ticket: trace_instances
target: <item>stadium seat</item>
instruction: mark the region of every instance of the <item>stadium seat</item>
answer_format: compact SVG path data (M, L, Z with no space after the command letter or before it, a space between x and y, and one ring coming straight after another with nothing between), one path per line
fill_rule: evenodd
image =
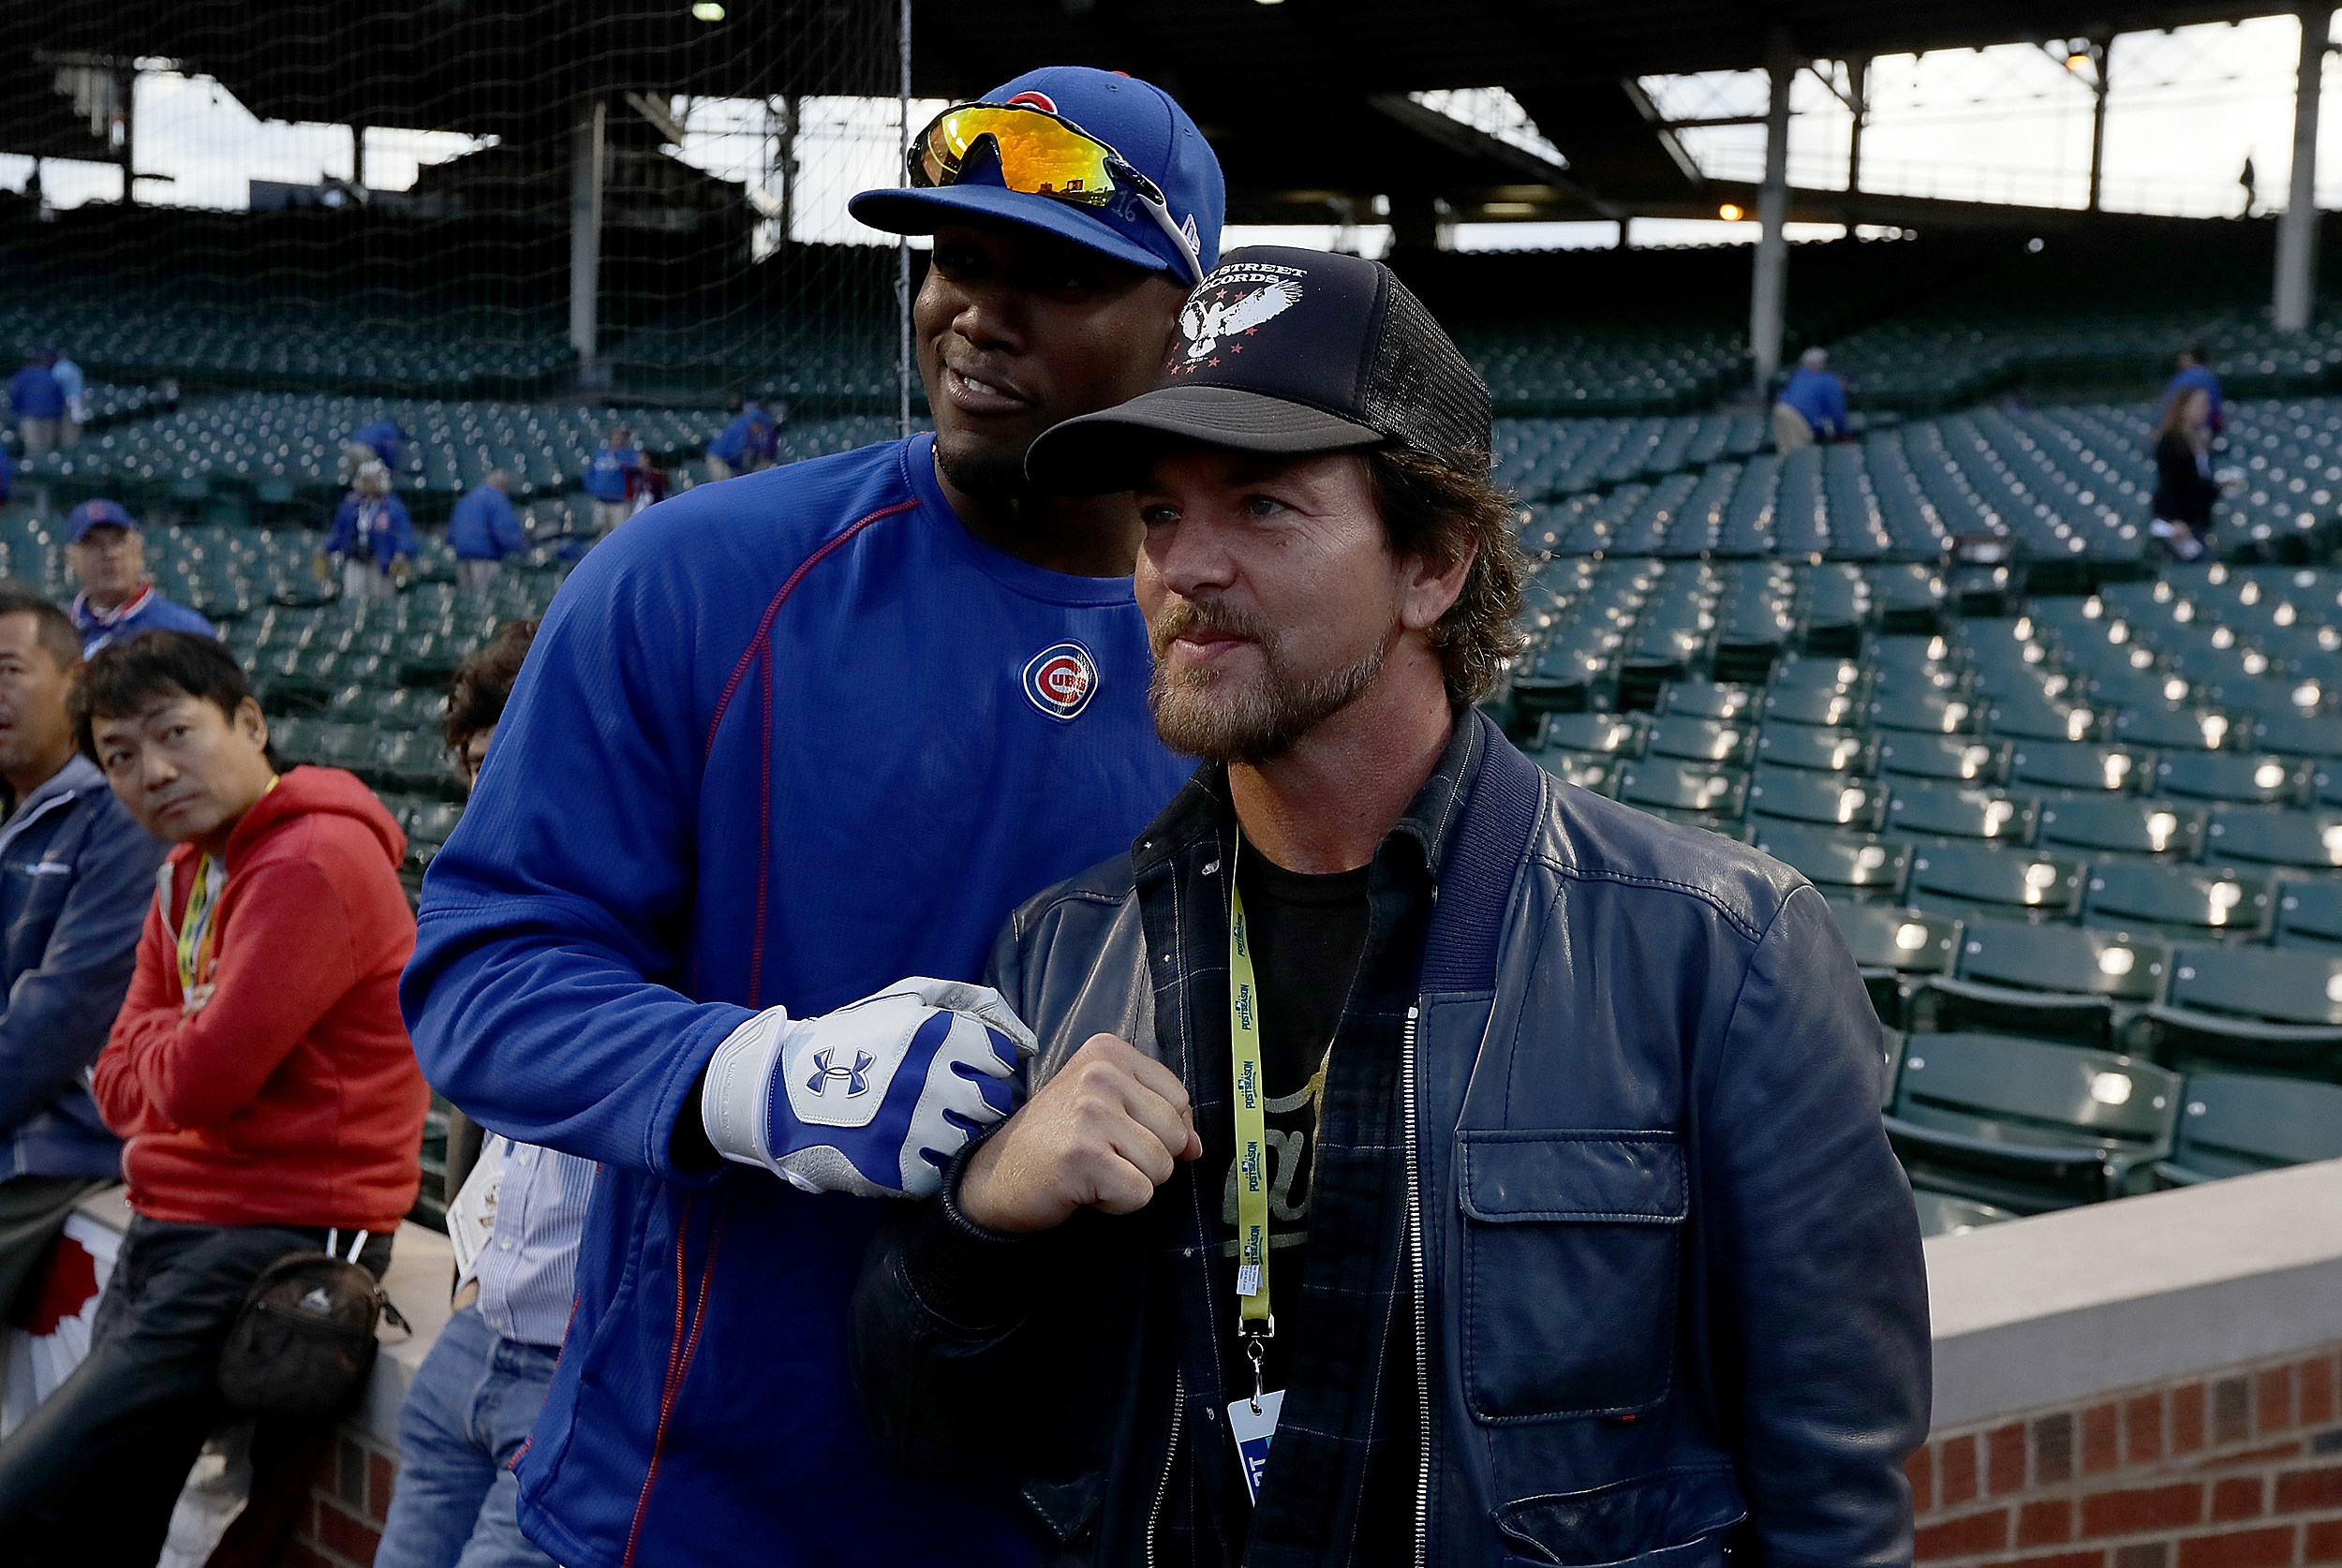
M2162 792L2227 803L2265 805L2298 804L2307 797L2310 764L2272 755L2231 752L2180 752L2164 755L2156 767L2156 788Z
M2242 737L2245 732L2235 715L2214 709L2172 704L2127 709L2116 715L2113 725L2114 738L2130 747L2152 749L2217 751Z
M2328 713L2306 714L2296 711L2263 714L2252 726L2253 744L2266 750L2294 756L2320 758L2342 758L2342 715Z
M2040 807L2039 802L2028 796L2010 796L1997 791L1918 784L1894 790L1887 816L1892 830L1901 835L1927 835L2025 843L2034 837Z
M1727 821L1741 817L1746 808L1747 777L1737 770L1670 759L1653 759L1628 762L1617 775L1617 798L1631 805L1658 807Z
M1616 758L1553 748L1529 752L1530 759L1557 779L1600 795L1608 796L1614 793L1617 771L1623 764Z
M1991 1205L1915 1187L1913 1192L1922 1238L1962 1234L1981 1226L2019 1217L2015 1212Z
M1950 973L1958 961L1963 925L1958 919L1877 903L1860 904L1831 899L1830 910L1856 962L1883 1024L1899 1029L1904 1018L1905 976Z
M1593 754L1638 757L1643 754L1646 722L1640 716L1586 712L1582 713L1550 713L1540 717L1525 748L1534 751L1555 748Z
M1768 724L1758 734L1756 752L1758 762L1831 774L1867 775L1875 770L1878 745L1852 731L1786 723Z
M1754 847L1798 870L1827 894L1838 896L1899 895L1907 879L1912 847L1902 840L1759 818L1751 822Z
M2102 728L2099 714L2088 706L2050 697L2037 688L2016 691L1992 700L1984 711L1984 728L1989 734L2014 739L2083 741L2097 735Z
M2070 796L2043 802L2038 833L2039 843L2086 850L2192 860L2200 854L2204 839L2208 810L2186 803L2118 796Z
M1895 693L1891 699L1875 697L1869 705L1870 724L1879 730L1941 734L1974 734L1978 717L1972 704L1964 699L1915 691Z
M2342 1158L2342 1087L2255 1075L2203 1073L2187 1075L2182 1087L2183 1107L2171 1157L2155 1164L2154 1175L2167 1187L2184 1186L2290 1165Z
M2276 947L2319 950L2342 950L2342 881L2323 880L2317 881L2285 882L2279 884L2279 906L2272 939Z
M1658 710L1663 714L1733 722L1745 729L1756 717L1762 696L1761 689L1744 685L1703 681L1671 682L1665 693Z
M2202 1064L2332 1079L2342 1075L2342 954L2237 946L2182 945L2172 954L2172 978L2164 999L2147 1011L2145 1030L2159 1062L2186 1069Z
M1882 773L1981 786L2000 783L2006 777L2011 747L2008 742L1979 740L1969 737L1932 735L1889 731L1879 736L1877 746L1878 768Z
M1727 720L1674 716L1659 717L1651 724L1645 739L1645 755L1735 766L1744 765L1755 751L1756 732L1751 725Z
M1764 715L1767 722L1839 728L1860 723L1867 707L1858 689L1850 690L1816 685L1778 687L1769 690L1764 703Z
M2110 1045L2132 1017L2161 996L2169 968L2168 948L2159 940L2122 932L1979 919L1965 925L1956 973L1949 979L1932 980L1914 991L1906 1015L1914 1028L1952 1031L1974 1027L2100 1046Z
M1973 918L2056 919L2070 917L2079 907L2085 864L2081 860L2053 857L2015 847L1983 843L1944 841L1916 845L1909 889L1916 907Z
M1855 777L1771 765L1759 765L1753 775L1747 797L1749 814L1851 828L1858 831L1875 831L1882 824L1888 795L1878 786Z
M2083 742L2026 740L2016 745L2010 758L2009 777L2012 782L2061 790L2125 791L2152 779L2153 754L2136 748Z
M1890 1137L1915 1179L1936 1191L2023 1213L2037 1213L2123 1195L2138 1187L2156 1162L2171 1157L2180 1093L2179 1075L2126 1056L2010 1037L1965 1033L1919 1036L1908 1041L1892 1109L1885 1119Z
M2216 857L2305 869L2328 870L2342 866L2342 812L2221 806L2213 809L2206 837L2206 852Z
M2252 939L2267 929L2275 900L2267 880L2216 867L2101 861L2093 865L2087 883L2082 917L2085 924L2102 926L2150 926L2180 939Z

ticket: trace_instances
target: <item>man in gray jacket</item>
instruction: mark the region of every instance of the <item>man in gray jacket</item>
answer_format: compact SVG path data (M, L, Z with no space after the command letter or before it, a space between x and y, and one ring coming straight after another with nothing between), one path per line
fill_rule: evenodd
M77 752L66 702L82 665L82 636L65 611L20 585L0 584L0 774L14 803L0 830L0 1311L11 1308L31 1286L68 1213L91 1190L120 1179L120 1145L98 1117L85 1083L126 994L140 929L167 846L147 834L122 806L95 765Z
M1133 488L1147 535L1134 583L1155 652L1152 712L1164 741L1206 763L1127 853L1028 903L1000 939L990 980L1038 1038L1029 1102L956 1161L939 1199L897 1222L874 1252L854 1306L855 1370L867 1413L899 1462L1002 1478L1075 1561L1227 1564L1539 1563L1722 1568L1727 1545L1762 1565L1897 1568L1913 1551L1904 1458L1927 1430L1928 1344L1923 1271L1911 1197L1878 1122L1876 1019L1819 895L1793 871L1722 837L1668 824L1548 778L1472 708L1513 647L1519 599L1507 500L1489 483L1489 398L1452 344L1386 268L1356 259L1264 247L1234 253L1191 296L1162 390L1046 433L1028 457L1036 482L1086 493Z

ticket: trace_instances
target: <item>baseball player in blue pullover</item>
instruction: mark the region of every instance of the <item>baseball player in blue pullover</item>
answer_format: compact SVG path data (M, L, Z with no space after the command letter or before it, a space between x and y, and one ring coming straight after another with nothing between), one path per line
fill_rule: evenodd
M489 1130L600 1162L579 1263L576 1310L544 1413L516 1467L524 1531L569 1568L735 1564L985 1567L1034 1561L1043 1544L1015 1501L907 1479L882 1459L854 1409L846 1354L847 1301L886 1196L933 1192L951 1156L1012 1106L1011 1073L1030 1035L977 977L1000 924L1022 898L1130 843L1189 771L1152 734L1148 642L1128 579L1142 529L1125 496L1066 503L1028 493L1022 454L1042 430L1152 386L1189 288L1215 261L1225 198L1216 159L1186 113L1147 83L1089 68L1045 68L941 114L912 142L910 186L855 198L863 222L935 238L913 323L936 432L700 487L645 512L594 549L550 606L461 825L429 871L403 1000L430 1079Z

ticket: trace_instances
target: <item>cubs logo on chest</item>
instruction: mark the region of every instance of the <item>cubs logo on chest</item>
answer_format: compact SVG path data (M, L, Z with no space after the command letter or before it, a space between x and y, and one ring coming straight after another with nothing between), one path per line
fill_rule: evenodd
M1061 720L1072 720L1084 710L1096 689L1098 678L1094 658L1078 643L1065 642L1049 646L1034 656L1023 670L1022 684L1027 698L1043 713Z

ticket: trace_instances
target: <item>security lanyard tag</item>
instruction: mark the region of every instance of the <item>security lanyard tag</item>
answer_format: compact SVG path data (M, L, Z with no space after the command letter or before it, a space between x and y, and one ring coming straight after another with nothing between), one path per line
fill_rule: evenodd
M446 1214L447 1231L457 1266L459 1285L473 1277L475 1265L493 1234L501 1184L504 1178L510 1145L500 1134L488 1134L474 1166Z
M1256 1398L1239 1398L1227 1405L1231 1433L1236 1442L1249 1500L1256 1504L1260 1483L1264 1474L1271 1442L1279 1420L1283 1390L1262 1393Z

